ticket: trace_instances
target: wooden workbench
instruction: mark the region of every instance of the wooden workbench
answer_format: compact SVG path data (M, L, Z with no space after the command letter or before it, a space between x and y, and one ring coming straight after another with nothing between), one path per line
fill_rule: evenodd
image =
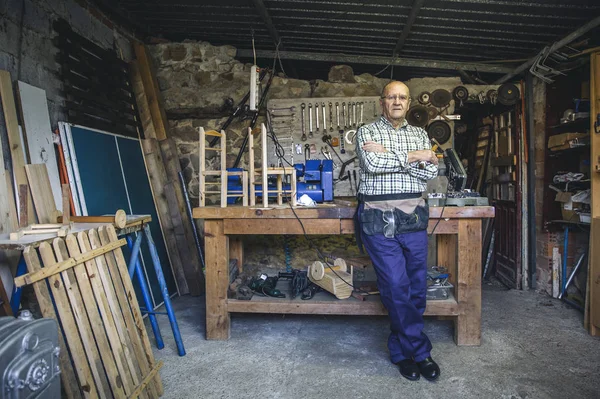
M241 239L228 236L266 234L303 234L303 228L289 206L265 208L235 207L203 207L194 209L193 217L204 220L206 270L206 319L207 339L224 340L230 337L230 312L255 313L333 314L338 315L385 315L386 311L377 296L361 301L351 298L344 300L326 301L266 298L247 301L227 298L229 278L229 260L230 254L243 263L243 244ZM426 316L446 316L454 319L455 331L455 342L459 345L479 345L481 336L481 283L482 219L494 217L494 208L489 206L480 207L470 206L466 207L446 207L440 220L441 208L430 208L429 232L439 222L434 232L437 238L438 265L447 266L452 276L451 281L455 287L454 296L446 300L427 301ZM354 234L354 207L324 204L314 208L294 208L295 212L309 235Z

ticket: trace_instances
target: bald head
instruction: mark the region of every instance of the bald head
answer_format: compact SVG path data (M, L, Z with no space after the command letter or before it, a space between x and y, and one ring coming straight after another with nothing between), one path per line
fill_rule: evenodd
M396 128L402 124L405 118L406 113L410 105L410 92L408 86L399 81L392 81L383 88L380 101L382 109L383 116Z

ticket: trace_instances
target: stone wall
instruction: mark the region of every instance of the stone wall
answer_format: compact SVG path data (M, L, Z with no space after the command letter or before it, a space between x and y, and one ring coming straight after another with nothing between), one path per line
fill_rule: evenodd
M181 163L193 206L198 205L198 170L199 166L197 129L200 125L206 129L218 129L227 119L229 112L222 109L226 99L231 97L236 105L248 91L250 64L243 64L235 59L236 49L230 46L213 46L205 42L186 41L181 43L163 43L149 46L155 64L157 76L171 130L169 134L177 143ZM267 99L279 99L308 97L365 96L378 96L388 80L365 74L355 76L349 66L340 65L332 68L327 81L319 80L309 81L290 79L279 75L274 78ZM253 236L246 239L246 265L263 271L270 267L282 267L285 263L285 246L291 251L291 267L303 268L317 259L313 250L303 237ZM423 91L432 91L440 87L451 91L462 83L458 77L446 78L429 78L413 79L406 82L414 97ZM313 237L313 243L324 252L344 252L357 255L358 251L351 237ZM227 128L228 167L232 166L243 139L242 133L249 122L236 120ZM466 86L472 94L498 86ZM247 167L246 154L242 159L241 167ZM454 110L452 102L448 112L452 114ZM258 65L263 68L272 65ZM265 119L261 116L259 123Z

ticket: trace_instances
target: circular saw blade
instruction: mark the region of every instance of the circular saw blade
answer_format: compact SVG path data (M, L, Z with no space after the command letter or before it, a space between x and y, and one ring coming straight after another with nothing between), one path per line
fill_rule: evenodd
M435 121L430 124L427 128L428 136L429 134L430 139L434 139L440 144L445 144L450 139L451 135L451 128L446 122L442 121Z
M411 107L407 113L406 118L407 121L410 125L418 127L425 127L429 121L428 113L426 107L418 105L417 106Z
M434 107L428 107L426 108L429 118L430 122L438 116L438 110Z
M419 103L426 105L430 103L430 99L431 95L429 92L425 91L419 94L418 99Z
M501 104L509 106L516 104L520 97L520 92L518 88L514 84L506 83L501 85L498 89L498 100Z
M439 108L443 107L449 104L452 97L450 93L447 90L443 89L435 89L431 94L430 101L432 105Z
M468 90L466 87L462 86L458 86L454 89L452 94L454 99L458 101L464 101L468 100L469 94Z

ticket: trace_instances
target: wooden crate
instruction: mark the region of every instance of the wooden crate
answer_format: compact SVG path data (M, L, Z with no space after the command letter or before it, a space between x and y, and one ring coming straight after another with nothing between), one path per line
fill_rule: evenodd
M23 251L29 273L14 280L17 286L32 284L44 317L57 319L61 327L59 359L63 386L68 397L73 398L83 397L122 398L126 397L157 398L163 394L162 383L158 371L163 364L155 361L132 284L120 246L126 244L124 239L119 240L112 225L68 235L63 238L57 237L52 243L42 242L38 248L28 247Z

